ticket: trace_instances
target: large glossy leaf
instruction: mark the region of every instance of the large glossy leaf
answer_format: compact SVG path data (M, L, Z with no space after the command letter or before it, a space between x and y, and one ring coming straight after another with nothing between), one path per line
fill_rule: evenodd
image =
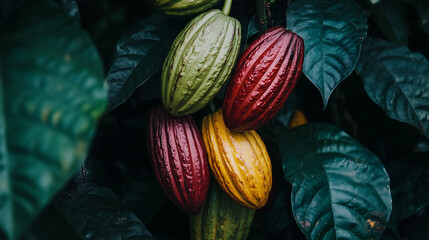
M385 111L389 117L399 121L408 123L419 129L422 133L429 137L429 62L421 53L412 52L404 46L394 45L384 40L373 38L369 38L364 43L361 57L356 68L356 70L363 80L365 89L370 98Z
M2 29L0 39L1 58L0 107L0 232L5 232L9 239L16 239L76 171L84 157L95 124L105 107L105 92L103 86L103 73L99 57L88 35L54 3L50 1L28 1L10 18L10 25Z
M283 157L283 168L285 179L292 184L292 210L299 226L308 239L378 239L385 228L392 209L389 178L382 164L376 156L344 132L332 125L319 123L310 123L293 129L281 137L279 141L279 147Z
M127 240L133 239L146 240L154 240L151 234L137 217L130 211L123 207L120 200L113 192L106 188L101 187L95 184L88 183L78 185L76 191L64 192L56 201L56 205L76 231L82 235L84 239L103 239L112 240L116 239Z
M133 93L135 89L143 84L151 78L155 74L161 70L166 56L173 41L177 35L186 23L185 19L174 19L160 12L155 13L138 23L127 33L120 39L116 47L115 59L107 75L106 80L109 87L108 98L108 110L112 110L125 101ZM154 91L160 93L160 89L148 89L149 92Z
M350 75L354 68L359 57L362 41L366 38L367 31L366 18L362 10L354 0L293 0L289 6L287 12L287 28L301 36L304 40L305 50L303 72L318 89L321 94L325 108L331 94L341 81Z
M382 0L372 6L371 9L373 13L374 19L379 28L388 38L391 41L398 44L408 45L408 29L403 15L402 17L402 12L405 8L399 0Z

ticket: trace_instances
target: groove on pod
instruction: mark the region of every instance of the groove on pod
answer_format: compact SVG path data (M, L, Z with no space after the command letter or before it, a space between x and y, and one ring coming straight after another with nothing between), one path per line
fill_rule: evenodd
M197 213L202 209L207 193L209 186L209 171L206 154L201 135L196 124L191 116L179 117L175 117L169 116L161 106L151 108L148 115L147 130L147 144L154 172L163 189L173 203L183 211L189 213Z
M243 131L256 129L263 125L268 121L281 109L290 93L295 86L302 70L304 55L304 44L302 38L296 34L280 26L276 26L268 30L251 44L243 54L238 63L236 69L228 87L223 104L224 118L225 123L228 128L234 131Z
M265 145L255 130L237 133L232 132L225 126L222 115L222 110L220 109L214 113L208 115L203 118L202 129L202 134L208 157L210 168L213 175L221 188L238 203L246 207L253 209L258 209L263 207L267 201L272 184L272 175L271 162Z

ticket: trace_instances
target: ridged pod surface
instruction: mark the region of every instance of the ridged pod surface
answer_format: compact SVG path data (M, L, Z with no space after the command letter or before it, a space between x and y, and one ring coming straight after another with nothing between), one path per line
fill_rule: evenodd
M241 36L240 24L237 20L224 14L219 9L212 9L194 18L179 34L176 38L168 54L163 66L161 76L162 82L161 89L162 101L167 112L174 116L183 116L196 112L204 107L215 95L230 75L237 59L240 43L240 34Z
M216 184L212 184L206 202L202 211L198 214L190 216L191 240L215 240L219 239L238 240L245 240L248 235L253 218L254 218L255 210L246 208L238 204L220 189Z
M161 106L150 109L147 124L147 144L153 168L156 176L162 187L172 202L183 211L191 214L199 212L202 208L206 197L209 186L210 177L207 159L201 135L196 124L191 116L177 118L169 116Z
M155 6L166 13L166 14L178 16L187 16L203 12L204 11L217 4L221 0L155 0L154 2Z
M295 86L300 74L302 70L304 55L304 44L302 38L279 25L268 30L251 44L242 55L227 90L223 104L224 118L226 126L233 131L239 131L252 130L260 127L268 121L281 109L290 93Z
M237 133L232 132L225 126L222 115L222 110L220 109L214 113L208 115L203 118L202 129L202 134L207 153L210 166L213 175L221 188L233 198L237 202L246 207L254 209L258 209L264 206L267 201L272 184L272 175L271 162L266 149L265 145L255 130Z

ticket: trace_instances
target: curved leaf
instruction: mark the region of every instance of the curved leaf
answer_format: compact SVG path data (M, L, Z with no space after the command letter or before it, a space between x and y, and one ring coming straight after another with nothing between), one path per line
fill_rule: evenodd
M367 31L366 18L362 10L354 0L294 0L287 9L287 27L292 31L302 37L304 41L305 49L303 72L318 89L322 97L325 108L331 94L340 82L350 75L354 68L359 57L362 41L366 38Z
M11 18L10 25L2 31L0 39L1 57L0 109L0 232L4 231L10 239L16 239L76 171L85 155L95 124L105 107L105 92L103 86L103 72L101 62L93 44L88 36L72 19L67 17L63 10L50 1L27 1Z
M126 240L130 239L149 240L154 240L151 234L137 217L130 211L122 206L120 199L110 190L97 185L91 183L78 185L76 191L66 192L56 200L56 204L59 209L65 216L74 229L80 233L84 239L117 239Z
M422 54L411 52L407 47L394 45L384 40L373 38L365 40L363 47L362 54L355 71L363 78L365 89L370 98L385 111L389 117L399 121L408 123L419 129L425 136L429 138L429 62Z
M258 27L258 23L257 16L255 13L250 19L248 24L247 39L248 39L254 36L259 33Z
M319 123L310 123L293 129L281 137L279 141L279 147L282 154L284 176L292 185L292 210L299 226L308 239L378 239L385 228L392 209L389 178L382 164L376 156L338 128L331 125Z
M135 89L143 84L155 74L161 70L163 63L171 45L176 36L186 23L185 19L172 19L161 12L157 12L136 24L130 32L124 35L119 41L116 47L115 59L107 75L106 80L109 87L108 94L108 111L112 110L125 101L133 93ZM148 92L154 91L160 93L160 89L149 89Z

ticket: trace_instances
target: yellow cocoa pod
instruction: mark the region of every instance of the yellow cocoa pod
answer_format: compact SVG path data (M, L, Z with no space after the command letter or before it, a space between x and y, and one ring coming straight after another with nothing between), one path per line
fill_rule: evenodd
M221 109L213 113L208 115L203 118L202 129L203 140L205 144L211 170L216 180L221 188L225 192L238 203L246 207L253 209L258 209L263 207L267 201L272 184L272 175L271 162L267 151L265 145L259 135L254 130L242 132L232 132L225 126Z
M297 109L295 109L288 127L290 129L307 123L307 120L303 112Z

